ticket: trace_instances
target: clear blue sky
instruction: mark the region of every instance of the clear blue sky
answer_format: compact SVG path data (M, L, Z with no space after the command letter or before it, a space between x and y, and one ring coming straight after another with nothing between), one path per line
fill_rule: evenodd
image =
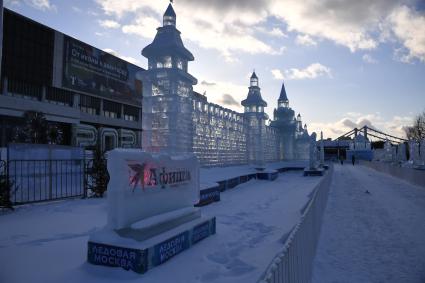
M254 69L259 77L263 97L268 103L267 111L271 117L284 80L291 107L300 112L310 131L325 131L325 136L334 137L356 125L370 124L385 131L402 136L402 126L410 124L413 117L425 109L425 6L423 1L379 0L340 1L326 0L244 0L175 0L174 8L177 14L177 27L181 32L185 44L195 56L195 61L190 63L189 72L200 80L195 89L200 92L206 91L209 100L240 111L241 107L222 97L229 93L238 103L247 95L250 72ZM146 68L147 60L140 55L141 49L152 41L169 1L163 0L78 0L74 1L56 0L5 0L5 6L26 16L88 43L98 48L106 50Z

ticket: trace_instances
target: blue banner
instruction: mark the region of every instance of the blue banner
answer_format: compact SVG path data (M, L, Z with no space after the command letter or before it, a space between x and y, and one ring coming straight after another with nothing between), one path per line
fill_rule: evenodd
M189 248L190 244L189 237L189 233L190 232L186 231L161 243L154 246L154 250L153 265L155 266L163 263L184 250Z
M192 244L194 244L209 236L210 234L210 221L207 221L195 227L194 228L192 234Z
M132 270L138 273L145 273L148 267L147 256L147 250L142 250L126 248L116 246L101 244L100 243L88 242L88 262L97 265L101 265L115 267L120 267L126 270Z
M218 186L217 187L206 189L200 191L200 198L199 203L195 206L200 206L208 204L212 202L219 201L220 201L220 190Z

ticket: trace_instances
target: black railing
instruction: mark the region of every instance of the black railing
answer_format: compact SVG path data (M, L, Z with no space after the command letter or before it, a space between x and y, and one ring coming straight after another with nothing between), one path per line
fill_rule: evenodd
M74 159L72 160L9 160L7 163L7 181L11 184L9 193L12 204L15 205L74 197L86 197L86 175L87 167L84 159Z
M8 178L7 175L7 162L3 160L0 160L0 208L12 208L12 204L10 198L10 188L12 184L13 183L10 183Z
M34 84L21 81L20 81L9 79L8 82L8 92L11 93L24 96L32 97L37 100L41 100L42 92L42 87L39 85Z

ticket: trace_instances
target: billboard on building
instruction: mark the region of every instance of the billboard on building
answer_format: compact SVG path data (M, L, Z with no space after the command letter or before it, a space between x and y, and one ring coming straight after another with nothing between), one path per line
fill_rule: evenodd
M88 93L125 99L142 99L142 86L141 73L143 69L116 57L108 53L65 35L64 37L62 86L71 89Z

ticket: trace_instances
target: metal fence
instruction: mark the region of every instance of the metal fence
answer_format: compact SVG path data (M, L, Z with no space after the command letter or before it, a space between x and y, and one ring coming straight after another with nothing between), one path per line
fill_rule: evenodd
M71 159L69 160L8 160L6 166L6 177L10 185L10 199L13 205L45 201L73 197L86 196L86 175L87 167L84 159Z
M278 283L311 282L312 275L313 263L319 238L322 219L326 205L333 171L332 165L325 176L316 187L309 202L303 210L302 217L298 223L290 233L286 240L282 250L274 258L264 274L260 277L259 283Z

